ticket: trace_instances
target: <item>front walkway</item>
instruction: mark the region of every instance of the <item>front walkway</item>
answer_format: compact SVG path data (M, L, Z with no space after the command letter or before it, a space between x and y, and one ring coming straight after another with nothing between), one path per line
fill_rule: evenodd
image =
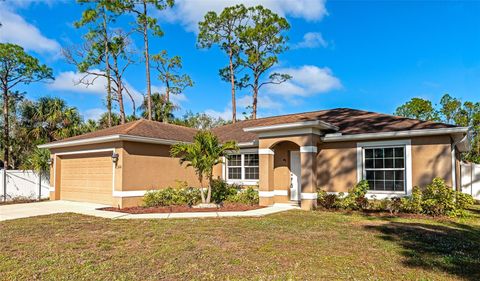
M30 203L3 205L0 206L0 221L10 220L37 216L61 213L74 213L112 219L155 219L178 218L200 218L223 217L258 217L298 208L286 205L276 205L264 208L254 210L233 212L202 212L180 213L167 213L145 214L128 214L124 213L98 210L96 209L108 206L105 205L91 203L58 200L54 201L50 201Z

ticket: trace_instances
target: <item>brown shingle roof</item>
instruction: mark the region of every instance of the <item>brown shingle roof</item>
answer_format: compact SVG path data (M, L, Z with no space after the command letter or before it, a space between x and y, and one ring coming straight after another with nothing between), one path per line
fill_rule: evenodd
M384 114L345 108L334 109L270 117L253 120L245 120L215 128L212 130L222 141L235 140L240 143L245 142L251 142L257 140L257 134L243 131L244 128L273 125L297 122L319 120L326 122L339 128L338 132L344 135L412 130L429 129L449 128L457 126L452 125L427 121L423 121ZM115 135L127 135L154 138L177 141L191 142L198 130L181 126L142 119L128 123L108 128L55 142L55 143L99 137Z
M427 121L423 121L390 115L352 109L346 108L339 108L335 109L269 117L252 120L246 120L216 128L212 131L223 141L232 139L241 142L250 142L257 139L256 134L242 131L244 128L275 125L280 124L307 121L320 120L331 124L339 128L338 132L344 135L399 131L427 129L435 129L456 127L452 125Z
M178 141L191 142L197 131L196 129L176 125L141 119L139 120L130 122L125 124L112 127L81 135L69 138L67 138L57 142L58 143L68 141L79 140L100 137L115 135L125 135L146 137Z

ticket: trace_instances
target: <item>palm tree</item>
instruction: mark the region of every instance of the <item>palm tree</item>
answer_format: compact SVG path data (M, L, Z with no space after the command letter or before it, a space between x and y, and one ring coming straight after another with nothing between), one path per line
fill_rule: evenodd
M48 178L49 174L50 165L49 161L50 157L50 153L47 149L43 149L35 148L23 164L22 168L26 170L32 170L36 172L39 177L39 190L38 199L41 200L41 191L42 177Z
M64 100L54 97L42 97L36 102L28 104L24 108L22 113L23 121L27 124L31 126L31 133L35 138L50 142L68 137L74 136L82 133L81 118L78 110L74 107L69 107Z
M100 117L98 121L98 125L99 129L102 129L107 128L112 126L116 126L120 124L120 115L114 112L111 112L110 118L110 122L109 124L109 119L108 112L104 112Z
M96 121L92 119L88 119L87 121L82 124L82 133L86 133L93 132L97 130L98 130L98 125ZM108 115L108 112L107 113Z
M177 110L179 107L168 101L167 100L164 94L155 93L151 95L152 113L152 120L162 122L168 123L168 121L174 119L173 111ZM140 110L142 110L142 118L148 118L148 101L146 98L143 103L140 107Z
M187 163L185 167L192 167L196 173L201 186L201 191L202 203L210 203L211 195L211 189L213 178L213 170L215 165L222 163L222 157L227 155L228 151L237 151L239 148L235 141L228 141L222 144L217 137L211 131L200 131L195 135L193 143L181 143L173 145L170 152L172 157L179 157L180 164ZM206 199L203 188L203 179L207 177L209 184Z

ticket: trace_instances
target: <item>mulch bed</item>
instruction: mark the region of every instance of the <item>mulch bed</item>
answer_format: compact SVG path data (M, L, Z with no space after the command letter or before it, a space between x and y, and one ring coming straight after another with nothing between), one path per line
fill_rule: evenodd
M140 207L118 208L112 207L100 208L99 210L120 212L124 213L135 214L161 213L177 213L200 212L218 212L241 211L245 211L259 209L265 207L256 205L234 204L225 204L217 208L195 208L187 206L175 206L153 207Z

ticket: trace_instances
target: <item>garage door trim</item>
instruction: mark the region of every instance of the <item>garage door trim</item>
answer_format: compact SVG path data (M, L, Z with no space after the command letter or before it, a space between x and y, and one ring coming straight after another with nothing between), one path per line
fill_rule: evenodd
M49 192L51 192L55 191L56 185L56 156L69 155L83 154L92 153L96 153L112 151L110 152L115 153L115 148L107 148L105 149L101 149L87 150L77 151L67 152L55 153L55 156L53 160L54 170L54 176L53 185ZM112 196L113 196L115 189L115 164L112 160Z

